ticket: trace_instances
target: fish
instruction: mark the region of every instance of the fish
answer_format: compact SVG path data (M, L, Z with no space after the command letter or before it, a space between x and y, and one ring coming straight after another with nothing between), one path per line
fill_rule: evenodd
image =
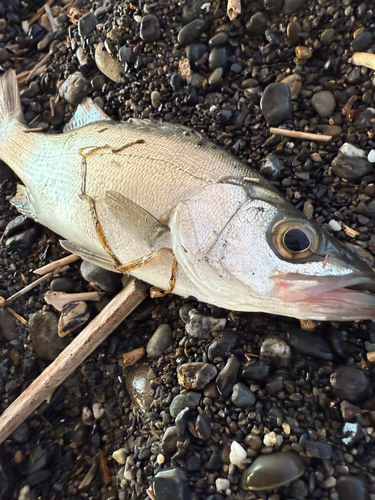
M229 152L219 147L194 130L183 126L137 119L117 123L89 98L83 100L61 134L34 133L25 125L15 72L9 69L0 79L0 157L15 173L21 181L11 202L22 214L49 228L62 237L61 244L65 249L105 269L131 275L152 285L154 296L172 293L234 311L261 312L297 318L324 321L341 321L375 319L375 295L369 292L375 285L375 272L354 253L289 203L276 188Z

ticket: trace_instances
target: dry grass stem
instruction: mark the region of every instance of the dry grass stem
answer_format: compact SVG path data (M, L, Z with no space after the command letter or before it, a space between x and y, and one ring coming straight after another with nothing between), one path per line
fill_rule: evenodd
M13 302L21 296L31 290L36 286L45 281L49 279L53 276L52 272L45 275L33 282L28 285L18 292L7 299L6 299L4 303L0 304L0 309L3 307L7 307L9 304Z
M316 141L322 141L326 142L332 139L332 136L320 134L308 133L298 131L294 131L283 129L271 127L269 131L273 134L277 134L282 136L302 139Z

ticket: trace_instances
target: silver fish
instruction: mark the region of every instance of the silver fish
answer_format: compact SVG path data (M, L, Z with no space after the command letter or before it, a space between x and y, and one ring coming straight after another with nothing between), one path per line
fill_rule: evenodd
M305 319L328 320L375 319L375 295L351 288L360 286L369 289L375 285L375 273L353 253L294 208L269 183L230 154L185 127L137 120L130 123L116 123L88 98L79 107L61 135L26 133L14 71L8 71L0 80L0 158L9 165L22 181L12 202L18 210L64 237L63 247L105 268L131 274L161 289L237 311L259 311Z

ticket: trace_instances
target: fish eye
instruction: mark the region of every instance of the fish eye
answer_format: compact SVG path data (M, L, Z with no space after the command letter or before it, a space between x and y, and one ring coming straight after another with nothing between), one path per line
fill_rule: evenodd
M320 244L320 239L319 235L312 225L307 221L296 219L285 219L276 223L272 229L272 240L274 248L281 257L287 260L294 261L306 261L314 255Z

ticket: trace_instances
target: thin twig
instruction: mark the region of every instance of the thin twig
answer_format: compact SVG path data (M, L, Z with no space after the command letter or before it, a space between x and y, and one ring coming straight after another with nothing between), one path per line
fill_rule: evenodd
M297 138L316 141L322 141L326 142L332 139L332 136L320 134L307 133L298 131L294 131L283 129L271 127L269 131L273 134L276 134L288 137Z
M0 444L34 411L45 400L50 400L54 391L94 350L146 297L146 285L133 279L98 315L41 374L0 416Z
M27 320L13 310L12 308L8 307L7 306L7 311L11 314L22 323L22 324L27 325Z
M33 24L33 23L39 19L45 10L45 5L51 6L53 4L54 0L48 0L46 3L46 4L41 7L36 13L29 21L29 25Z
M33 282L28 285L7 299L2 303L0 303L0 309L4 307L7 307L13 302L21 296L28 292L41 283L49 279L53 276L54 273L50 272Z
M76 255L72 254L71 254L67 256L50 263L37 269L33 271L34 273L39 275L43 275L49 272L53 271L58 268L72 263L80 259L80 257Z

